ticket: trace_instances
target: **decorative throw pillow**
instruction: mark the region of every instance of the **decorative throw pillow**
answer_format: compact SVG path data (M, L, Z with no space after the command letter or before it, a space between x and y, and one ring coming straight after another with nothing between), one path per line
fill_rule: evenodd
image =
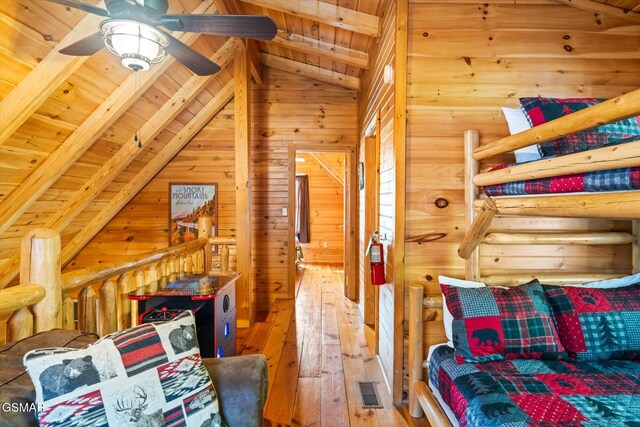
M442 293L446 296L446 303L453 316L453 341L455 348L455 356L458 363L524 358L561 358L564 350L561 344L540 283L536 280L521 286L511 288L493 287L469 288L458 288L441 284Z
M635 284L640 283L640 273L636 273L636 274L604 280L574 285L570 285L575 287L590 288L604 289L617 288L627 286Z
M527 117L521 109L516 109L503 107L502 111L507 122L510 134L513 135L527 130L532 127ZM514 154L517 164L538 160L541 158L537 145L531 145L529 146L514 150Z
M154 324L144 324L125 331L106 336L84 349L53 348L29 351L24 357L24 364L35 386L38 409L38 422L43 426L89 425L94 426L142 425L147 426L177 425L188 426L223 426L218 409L217 396L207 371L202 362L195 333L195 318L189 310L169 322Z
M542 157L549 157L557 155L563 155L586 150L598 148L609 145L613 145L637 138L640 134L640 115L631 118L604 125L585 131L559 138L555 140L539 144L538 148ZM523 110L533 127L597 104L606 100L594 98L570 98L566 99L548 98L520 98L521 109Z
M573 360L582 361L617 359L640 359L640 283L616 288L589 288L569 286L543 286L546 298L552 308L562 344Z
M443 286L443 284L456 287L469 288L485 287L485 283L458 279L445 276L438 276L439 284ZM445 332L448 342L449 347L454 347L452 329L453 317L447 306L446 297L443 292L442 296L443 300L443 320Z

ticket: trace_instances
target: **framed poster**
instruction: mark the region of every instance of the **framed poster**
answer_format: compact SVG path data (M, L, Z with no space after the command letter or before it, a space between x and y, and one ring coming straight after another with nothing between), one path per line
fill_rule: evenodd
M213 224L211 232L212 236L216 235L217 227L217 183L206 184L169 183L169 245L173 246L188 242L197 239L198 233L198 217L206 215L212 216Z

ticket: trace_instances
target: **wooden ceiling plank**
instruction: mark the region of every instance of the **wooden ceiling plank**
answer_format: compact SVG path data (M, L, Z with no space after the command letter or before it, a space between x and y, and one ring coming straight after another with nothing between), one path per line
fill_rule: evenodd
M0 104L1 117L0 122L0 146L4 143L52 93L58 87L82 65L89 58L64 55L54 49L4 98ZM96 32L99 24L103 18L93 15L87 15L58 45L65 46ZM98 6L103 7L103 1Z
M360 12L350 9L315 0L242 0L246 3L251 4L297 16L363 34L375 37L379 36L380 27L379 20L377 16Z
M339 173L333 167L330 163L328 159L321 153L317 152L309 152L309 156L313 158L325 171L333 180L341 186L344 187L344 175Z
M12 192L0 209L0 235L6 231L32 203L36 201L94 142L129 108L142 93L152 85L154 81L176 61L171 57L167 57L159 64L155 65L139 76L133 73L77 128L47 160L26 179L24 183ZM184 44L191 45L200 35L196 33L184 33L179 38ZM193 13L215 12L215 7L203 3Z
M297 34L290 34L284 31L279 31L278 34L270 43L275 43L300 52L308 53L330 58L336 61L355 66L364 69L369 69L369 55L365 52L357 51L352 49Z
M264 65L286 72L302 75L313 79L332 84L353 90L360 91L360 79L355 77L346 75L322 68L298 62L288 59L279 57L262 52L261 57Z
M61 231L72 221L139 155L140 151L136 144L129 143L123 145L118 152L114 155L60 207L56 209L53 215L49 217L43 227ZM145 124L138 132L144 142L150 142L187 106L192 102L202 89L208 85L214 76L201 76L193 75ZM19 272L19 264L20 254L17 250L0 268L0 289L8 285ZM233 39L229 39L210 59L223 68L232 60L235 50L235 44ZM133 135L130 136L129 140L133 140Z
M63 265L69 262L106 224L159 172L234 96L234 83L231 79L224 87L175 137L134 176L101 211L92 216L91 220L82 228L62 250L62 261Z
M610 16L636 23L640 23L640 14L631 10L618 8L616 7L590 0L555 0L559 3L567 4L580 9L592 12L601 13Z

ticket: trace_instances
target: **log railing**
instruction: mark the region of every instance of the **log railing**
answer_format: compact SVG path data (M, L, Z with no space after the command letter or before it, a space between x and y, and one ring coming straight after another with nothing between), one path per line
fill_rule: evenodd
M56 231L44 229L33 230L22 240L20 285L0 290L0 343L17 340L39 332L56 328L79 329L104 335L136 324L136 301L129 301L128 293L144 286L157 287L164 281L171 280L182 275L203 274L210 271L212 265L211 248L214 243L226 249L226 253L221 253L221 263L227 272L229 268L228 245L236 243L234 239L210 238L211 217L200 217L198 239L184 244L133 257L122 263L110 263L61 274L60 255L60 235ZM78 300L78 325L75 324L74 300Z

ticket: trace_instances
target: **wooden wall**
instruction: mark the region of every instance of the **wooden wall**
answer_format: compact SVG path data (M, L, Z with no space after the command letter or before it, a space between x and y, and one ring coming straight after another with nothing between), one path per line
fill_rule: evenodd
M327 170L310 155L306 153L299 153L296 157L303 157L306 161L302 163L296 163L296 174L303 174L308 176L310 198L310 242L301 244L304 255L305 263L323 263L342 264L344 255L344 186L331 177ZM323 159L330 157L338 162L332 162L335 166L331 168L343 177L344 183L344 154L334 153L323 153ZM327 242L324 248L323 242Z
M437 277L441 274L464 278L464 261L457 257L456 250L464 232L463 167L463 132L470 128L480 129L481 144L508 134L506 123L500 112L500 106L518 107L518 97L539 96L564 97L613 97L637 88L640 84L640 30L631 23L552 2L539 1L516 4L510 0L472 3L466 0L438 1L410 1L408 84L407 199L406 285L421 284L431 296L439 293ZM630 272L630 247L612 247L548 246L535 248L516 246L506 247L482 245L480 249L483 274L503 273L507 270L619 273ZM502 218L494 221L495 230L607 230L628 229L628 222L600 220L525 218ZM444 341L440 311L436 322L427 322L425 346ZM438 209L434 203L439 197L450 201L446 208ZM444 239L428 242L430 233L445 233ZM499 161L512 161L506 156Z
M378 127L380 134L380 195L379 214L380 234L384 238L387 284L379 288L379 357L383 372L390 387L392 387L394 367L394 330L396 318L394 291L395 293L393 263L394 247L397 243L394 238L395 230L395 174L394 141L395 85L385 84L382 78L384 66L388 64L395 64L395 50L396 0L388 0L382 3L381 26L383 32L370 55L371 59L370 69L362 76L362 90L359 101L360 158L363 158L365 130L378 116L380 120ZM360 254L364 251L365 239L360 239ZM364 295L360 300L362 305L364 299ZM359 288L363 289L364 281ZM368 209L365 205L361 210ZM364 262L362 256L359 262Z

